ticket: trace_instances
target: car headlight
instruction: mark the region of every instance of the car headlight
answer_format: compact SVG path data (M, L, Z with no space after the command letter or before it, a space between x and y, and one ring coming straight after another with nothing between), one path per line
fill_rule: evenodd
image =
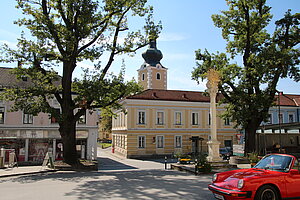
M218 174L214 174L212 178L213 183L215 181L216 181L218 176L216 175Z
M243 179L239 179L237 186L238 189L241 189L244 185L244 180Z

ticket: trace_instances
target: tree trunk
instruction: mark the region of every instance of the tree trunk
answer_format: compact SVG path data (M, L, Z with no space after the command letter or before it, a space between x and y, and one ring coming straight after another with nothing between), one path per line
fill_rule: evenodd
M59 129L62 138L63 146L63 156L64 162L65 162L71 165L75 165L79 163L78 162L76 147L76 123L73 123L69 121L65 120L61 125Z
M59 130L62 138L63 144L63 151L64 161L69 164L71 165L75 165L79 163L77 158L76 145L76 122L74 114L74 109L72 106L74 103L72 99L72 75L76 65L76 61L74 60L72 61L66 61L63 63L63 67L62 88L63 88L62 95L62 100L61 104L62 112L62 117Z
M245 151L244 153L246 157L248 153L257 152L256 145L256 132L258 128L262 121L262 120L254 118L254 119L249 121L247 126L245 128Z

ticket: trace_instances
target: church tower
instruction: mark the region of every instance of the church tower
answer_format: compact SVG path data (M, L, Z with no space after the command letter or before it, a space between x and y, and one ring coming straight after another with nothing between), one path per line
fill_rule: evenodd
M161 51L157 49L156 44L156 40L150 40L149 48L142 54L142 58L143 56L145 62L143 63L138 71L138 79L139 83L143 86L145 90L148 89L158 89L167 90L167 68L163 67L160 62L160 61L163 57Z

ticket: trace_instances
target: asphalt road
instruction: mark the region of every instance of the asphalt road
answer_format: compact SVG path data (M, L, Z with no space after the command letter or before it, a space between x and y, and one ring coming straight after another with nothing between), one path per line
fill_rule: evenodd
M98 172L63 172L4 178L0 178L0 199L7 200L48 200L80 199L84 200L97 199L113 199L118 200L133 199L137 200L168 199L176 200L177 199L201 199L210 200L214 199L212 193L207 189L207 185L211 180L211 175L206 175L196 176L188 173L170 170L164 170L164 164L159 162L124 159L113 156L107 151L99 150L99 168Z

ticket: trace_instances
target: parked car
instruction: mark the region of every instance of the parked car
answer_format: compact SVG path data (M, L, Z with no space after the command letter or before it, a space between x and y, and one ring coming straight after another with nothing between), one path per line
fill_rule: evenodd
M213 193L216 199L225 200L244 199L267 200L292 199L300 199L300 190L299 188L300 184L299 161L294 156L285 154L268 154L252 168L248 169L241 169L213 174L213 182L208 187Z
M223 159L224 160L229 160L230 156L232 156L232 152L231 148L227 147L223 148L220 148L219 151L220 155Z

